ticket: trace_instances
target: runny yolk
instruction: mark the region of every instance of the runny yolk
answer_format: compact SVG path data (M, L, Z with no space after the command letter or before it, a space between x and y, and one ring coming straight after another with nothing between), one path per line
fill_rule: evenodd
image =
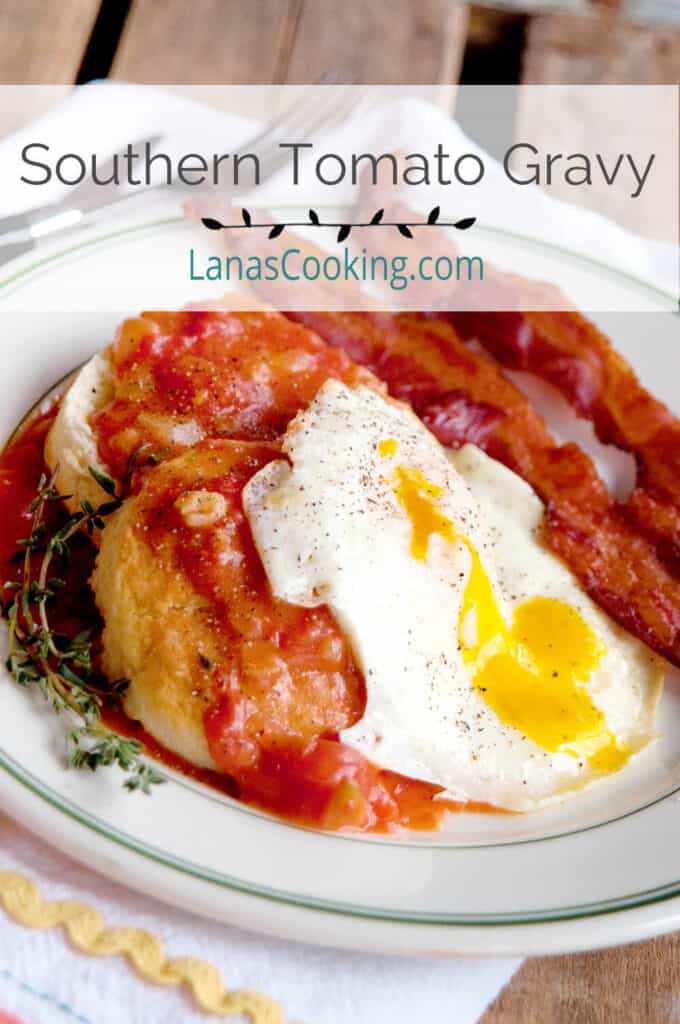
M411 522L412 531L411 544L411 553L414 559L425 560L431 535L440 535L443 539L452 543L459 539L452 523L440 510L436 500L442 494L442 489L430 483L419 470L397 466L395 473L394 491Z
M593 703L585 685L607 650L575 608L557 599L534 596L516 607L510 628L506 623L494 594L491 581L474 546L443 512L438 501L444 490L426 479L420 470L397 465L393 480L393 490L411 522L411 555L416 559L425 561L431 536L437 535L449 543L463 543L471 557L471 571L464 591L458 625L458 638L464 663L470 670L474 686L501 721L513 727L547 751L567 753L579 759L587 759L593 769L604 772L615 771L623 765L631 753L608 729L604 715ZM378 450L382 457L395 456L398 442L390 439L380 442Z

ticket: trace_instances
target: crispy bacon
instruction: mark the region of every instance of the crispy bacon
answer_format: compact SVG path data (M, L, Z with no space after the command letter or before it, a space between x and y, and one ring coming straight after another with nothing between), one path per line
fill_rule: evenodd
M633 370L598 329L582 315L574 312L550 313L452 313L447 316L464 338L477 338L502 365L531 372L555 386L581 416L591 421L600 440L633 454L637 464L636 486L629 500L621 505L620 513L656 544L659 555L676 572L680 572L680 421L660 402L642 387Z
M340 348L384 378L393 396L410 400L419 414L435 423L454 393L467 399L447 441L445 417L439 420L443 443L474 442L528 480L546 504L545 541L566 561L585 589L617 622L675 664L680 664L680 583L658 552L655 544L631 522L626 508L613 503L591 460L574 444L557 445L523 394L511 383L493 359L466 346L449 323L416 315L357 313L296 313L289 316L313 329L329 343ZM571 384L584 396L588 395L580 379Z
M447 446L459 446L467 442L483 447L494 427L505 415L504 411L487 403L472 401L462 389L454 389L425 404L418 412L425 424L441 443Z
M436 419L453 392L467 397L466 417L460 417L454 443L476 442L493 456L527 479L548 500L564 487L603 512L610 504L607 491L590 459L575 444L557 445L524 394L505 376L493 359L466 346L449 324L408 314L362 313L326 313L304 312L287 315L315 330L328 344L342 348L356 361L368 367L386 382L393 397L410 402L421 417Z
M529 371L556 387L579 415L591 421L600 440L635 455L637 467L636 487L627 502L621 504L617 512L654 544L659 559L674 573L680 575L680 421L641 385L633 370L598 328L574 309L559 288L546 282L532 281L487 265L483 284L477 290L466 284L466 312L437 312L420 316L440 317L452 323L462 338L477 338L494 358L505 367ZM393 189L384 182L378 190L390 219L397 209L401 217L410 220L413 216ZM437 230L435 251L454 257L458 253L454 240ZM369 200L376 202L376 191L363 182L357 208L361 213ZM437 302L438 308L451 310L453 296L450 287L448 297ZM534 309L551 310L547 312L523 312Z

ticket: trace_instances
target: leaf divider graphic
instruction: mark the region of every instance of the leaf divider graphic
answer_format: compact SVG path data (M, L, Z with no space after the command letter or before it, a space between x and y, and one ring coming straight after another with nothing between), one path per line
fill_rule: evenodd
M377 210L368 221L355 222L343 221L322 221L315 209L308 210L308 220L301 221L256 223L247 209L241 208L242 223L225 224L215 218L203 217L202 222L206 228L213 231L224 230L239 230L252 228L269 229L268 238L274 239L280 236L286 228L315 227L337 229L336 241L339 243L347 239L353 229L378 227L396 229L404 238L413 239L413 229L437 226L464 231L472 227L476 222L477 217L469 217L450 222L440 220L440 207L436 206L429 211L426 221L384 221L384 209Z

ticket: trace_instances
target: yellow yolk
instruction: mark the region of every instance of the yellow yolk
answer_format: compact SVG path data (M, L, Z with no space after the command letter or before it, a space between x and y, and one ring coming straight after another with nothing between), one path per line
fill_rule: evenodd
M425 560L431 535L438 535L448 542L464 544L470 554L472 563L461 606L458 635L463 661L471 670L474 686L500 719L549 752L565 752L577 758L585 758L594 769L605 772L619 769L629 756L629 750L619 744L606 725L604 714L594 705L584 685L606 650L590 627L573 607L557 599L534 597L515 608L512 625L508 628L495 597L491 582L472 543L461 533L441 510L438 501L444 490L426 479L419 470L398 465L395 470L393 490L411 522L411 553L414 559ZM381 457L395 456L398 443L389 438L377 446Z
M398 447L396 439L392 438L388 438L381 441L378 446L378 450L381 457L389 457L395 455Z
M428 482L420 471L399 466L396 470L396 480L394 491L412 523L411 554L415 559L424 560L427 554L430 536L438 534L446 541L454 542L459 538L452 523L439 509L436 500L442 493L442 489Z

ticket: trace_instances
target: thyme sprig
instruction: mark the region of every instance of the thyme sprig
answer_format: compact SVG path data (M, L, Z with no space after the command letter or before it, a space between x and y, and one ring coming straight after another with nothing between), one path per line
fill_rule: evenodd
M6 666L13 679L21 686L38 688L54 711L68 718L67 751L69 762L73 767L91 769L116 764L126 773L125 788L149 793L151 786L165 781L154 768L141 760L142 746L137 740L119 736L101 721L101 710L105 699L118 700L128 684L124 680L105 685L94 673L92 654L92 634L89 629L70 637L53 629L49 622L48 607L65 584L64 578L53 574L55 565L67 566L70 558L70 541L83 529L90 535L104 527L106 518L122 505L113 480L99 470L89 466L89 472L105 493L106 499L96 507L87 499L50 536L46 519L48 506L64 500L55 487L55 474L50 478L43 474L29 508L31 523L29 536L16 542L22 557L21 580L4 582L3 589L11 595L2 607L9 624L9 644Z

